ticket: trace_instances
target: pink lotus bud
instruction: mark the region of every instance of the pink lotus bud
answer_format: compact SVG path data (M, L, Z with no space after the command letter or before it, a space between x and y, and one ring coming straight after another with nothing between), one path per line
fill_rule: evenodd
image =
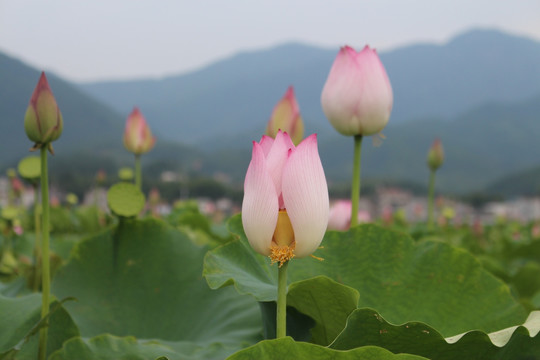
M440 139L436 139L433 143L428 153L427 162L429 168L433 171L437 170L443 163L444 161L444 152L442 144Z
M350 228L351 220L352 204L350 200L337 200L334 204L330 209L328 227L329 230L334 230L345 231ZM366 211L358 211L358 223L363 223L370 222L371 218L370 214Z
M534 224L534 225L531 230L531 236L534 240L535 239L540 237L540 224Z
M154 206L159 204L161 200L159 189L158 189L154 187L150 190L148 198L148 202L152 205L154 205Z
M24 191L24 186L22 182L19 178L15 177L11 179L11 186L13 191L17 197L21 196Z
M63 119L53 94L43 71L39 80L33 93L25 115L24 126L28 138L36 144L34 149L39 148L45 144L49 144L59 138L63 129Z
M299 258L308 256L317 249L325 233L328 221L329 203L327 184L318 152L316 135L312 135L303 140L296 148L287 133L278 130L275 140L265 135L259 143L253 142L252 158L246 174L242 207L242 220L245 232L249 242L255 251L271 258L273 262L279 262L280 266L295 256Z
M281 100L276 105L273 110L271 118L268 123L266 133L270 137L275 138L279 130L288 133L295 145L299 144L303 138L304 126L297 101L294 94L294 88L290 86Z
M391 85L385 70L375 50L371 49L367 46L359 53L350 47L346 46L341 48L333 64L322 92L321 99L322 108L326 116L337 131L344 135L360 135L369 136L380 132L386 125L389 119L393 104L393 95Z
M145 153L151 150L155 143L155 137L153 137L149 127L146 122L142 114L136 106L127 119L124 135L124 145L127 150L137 155Z
M106 172L102 169L100 169L96 174L96 178L95 178L98 185L101 185L105 183L107 177Z

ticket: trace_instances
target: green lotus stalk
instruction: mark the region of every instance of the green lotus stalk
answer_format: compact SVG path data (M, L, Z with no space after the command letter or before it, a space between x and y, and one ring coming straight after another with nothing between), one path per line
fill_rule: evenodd
M41 319L47 316L49 312L50 275L50 268L49 261L50 257L49 252L49 202L48 179L47 154L47 147L41 147L41 182L42 204L42 254L41 258L42 268L42 300ZM44 326L40 331L39 344L39 354L38 359L43 360L46 358L46 351L48 326Z
M351 218L350 227L358 225L358 215L359 203L361 180L361 147L363 136L361 135L354 135L354 152L353 175L351 191L351 202L352 206L351 213Z
M8 192L8 206L15 206L15 200L16 196L14 186L14 180L16 177L16 172L15 170L11 168L7 170L7 174L9 179L9 184L10 184Z
M428 190L428 215L427 222L428 228L432 228L433 227L434 213L434 194L435 174L435 170L431 170L430 173L429 185Z
M277 304L276 327L276 338L282 338L286 336L286 307L287 285L287 273L288 261L285 261L278 269L278 289Z
M438 168L443 164L444 160L444 151L440 139L436 139L428 152L427 163L428 167L430 170L430 175L428 193L428 217L427 224L429 229L433 228L434 222L434 194L435 178L435 174Z
M33 287L33 291L37 292L39 290L39 286L40 274L39 267L41 264L41 251L40 247L41 238L40 240L41 225L39 213L40 208L38 188L37 183L34 186L34 225L35 229L34 252L34 272Z
M141 158L140 154L135 154L135 183L138 188L142 191L142 173L141 162Z
M47 150L54 154L52 142L59 138L63 129L63 119L47 80L45 74L42 73L30 100L25 116L24 123L25 131L29 139L34 142L34 146L30 150L41 149L41 183L42 205L42 258L41 262L42 266L42 300L41 319L47 317L49 310L50 276L49 253L49 198L48 183ZM48 325L40 328L38 355L38 360L45 360L46 356L46 347L47 343Z

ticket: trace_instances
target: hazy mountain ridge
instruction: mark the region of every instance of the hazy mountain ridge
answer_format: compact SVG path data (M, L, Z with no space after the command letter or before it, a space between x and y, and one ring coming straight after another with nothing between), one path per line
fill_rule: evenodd
M48 73L48 77L64 117L64 134L55 144L58 163L88 162L85 176L90 176L99 163L83 155L102 156L110 169L119 164L132 166L131 155L123 149L121 140L125 118L135 104L140 106L158 140L155 149L143 158L154 174L160 168L208 174L222 171L240 184L250 159L251 140L259 140L274 105L290 83L294 85L306 127L306 134L319 133L319 151L330 183L349 181L352 165L352 139L338 135L325 119L320 108L320 93L336 51L289 43L271 50L242 53L190 74L157 80L82 85L83 90ZM394 87L395 107L388 126L384 131L387 138L381 147L372 147L370 138L364 141L362 166L364 179L393 179L423 184L427 183L426 153L434 138L441 136L447 157L438 177L438 188L448 192L464 192L486 189L496 191L497 179L535 167L539 163L534 154L540 153L540 143L537 138L540 131L540 42L491 31L472 31L457 37L445 45L415 45L382 54ZM23 120L28 102L40 72L0 53L0 116L4 119L0 125L0 138L4 150L0 155L0 166L14 166L19 159L27 155L31 144L24 133ZM477 63L475 73L472 68L456 73L456 69L436 75L437 71L458 54L463 66ZM456 99L443 85L453 82L466 85ZM482 58L495 58L503 49L514 57L481 64ZM99 98L118 101L108 106L86 95L87 91L96 91ZM479 44L497 43L490 53ZM431 87L424 86L430 80L444 78ZM411 63L416 64L416 71L406 71ZM417 114L415 118L404 119L408 112ZM182 138L197 146L181 145ZM501 75L500 64L506 64L505 73ZM468 107L465 100L474 102Z
M294 85L306 126L306 132L325 132L330 129L320 107L320 93L338 49L328 50L300 44L288 44L269 49L239 54L189 74L167 77L163 79L81 84L84 90L126 115L134 104L138 104L156 129L172 139L191 143L235 135L247 131L262 131L273 107L289 85ZM419 44L381 53L381 58L389 74L394 91L395 102L391 121L396 124L429 117L450 120L468 109L490 101L515 101L524 100L540 93L540 42L492 30L473 30L460 35L443 45Z

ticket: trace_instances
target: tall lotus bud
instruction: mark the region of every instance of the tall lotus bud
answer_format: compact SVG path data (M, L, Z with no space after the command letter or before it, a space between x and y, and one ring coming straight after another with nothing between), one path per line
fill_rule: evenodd
M441 140L440 139L436 139L433 143L428 153L427 162L429 168L433 171L437 170L443 163L444 161L444 152Z
M333 64L322 92L321 99L322 108L326 116L337 131L346 136L360 135L367 136L379 133L386 125L389 119L393 104L393 94L390 82L383 66L375 50L367 46L361 51L357 53L353 48L346 46L341 48Z
M49 144L59 138L63 129L63 121L62 116L48 82L44 72L42 72L39 80L33 93L25 115L24 125L26 133L29 139L35 143L33 150L40 148L46 144L52 153L52 146Z
M271 117L267 125L266 135L275 138L279 130L288 133L294 144L297 145L302 141L304 129L304 125L300 113L298 104L294 94L294 90L293 86L290 86L281 100L276 105L273 110Z
M152 149L156 140L152 134L148 125L147 124L145 119L139 109L135 107L127 119L124 135L124 145L127 150L137 155L145 153Z

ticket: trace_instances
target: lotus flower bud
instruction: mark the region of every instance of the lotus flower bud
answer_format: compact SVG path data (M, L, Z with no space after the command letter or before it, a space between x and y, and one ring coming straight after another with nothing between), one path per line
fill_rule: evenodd
M440 139L436 139L433 143L428 153L427 162L429 168L433 171L437 170L443 163L444 161L444 152L442 144Z
M350 228L351 220L351 215L352 205L351 200L337 200L330 209L329 216L328 226L328 230L334 230L345 231ZM358 223L366 223L371 221L371 216L368 211L358 211Z
M279 130L288 133L294 144L297 145L302 141L304 129L304 125L300 113L298 104L294 94L294 88L290 86L281 100L276 105L273 110L272 114L267 126L266 135L275 138Z
M52 148L49 144L59 138L63 129L63 121L62 116L44 73L43 71L30 100L25 116L24 125L26 133L29 139L35 143L34 149L40 148L47 143L52 153Z
M322 92L321 99L322 108L326 116L337 131L346 136L358 135L369 136L380 132L386 125L389 119L393 104L393 94L390 82L383 66L375 50L371 49L367 46L359 53L350 47L344 46L339 52L333 64Z
M278 130L275 140L265 135L259 143L253 142L252 158L246 174L242 207L242 222L248 241L255 251L271 258L272 262L277 262L281 265L294 257L302 258L310 255L319 247L326 230L328 221L329 205L328 189L324 172L318 153L316 135L312 135L303 140L296 148L287 134Z
M16 177L15 177L11 179L11 186L15 196L20 197L24 191L24 186L20 179Z
M145 153L149 151L153 148L156 139L152 134L148 125L147 124L145 119L139 109L135 107L131 114L127 118L123 142L124 140L124 145L127 150L137 155Z
M106 172L102 169L100 169L96 174L95 180L96 180L97 185L103 185L106 181L107 177Z

